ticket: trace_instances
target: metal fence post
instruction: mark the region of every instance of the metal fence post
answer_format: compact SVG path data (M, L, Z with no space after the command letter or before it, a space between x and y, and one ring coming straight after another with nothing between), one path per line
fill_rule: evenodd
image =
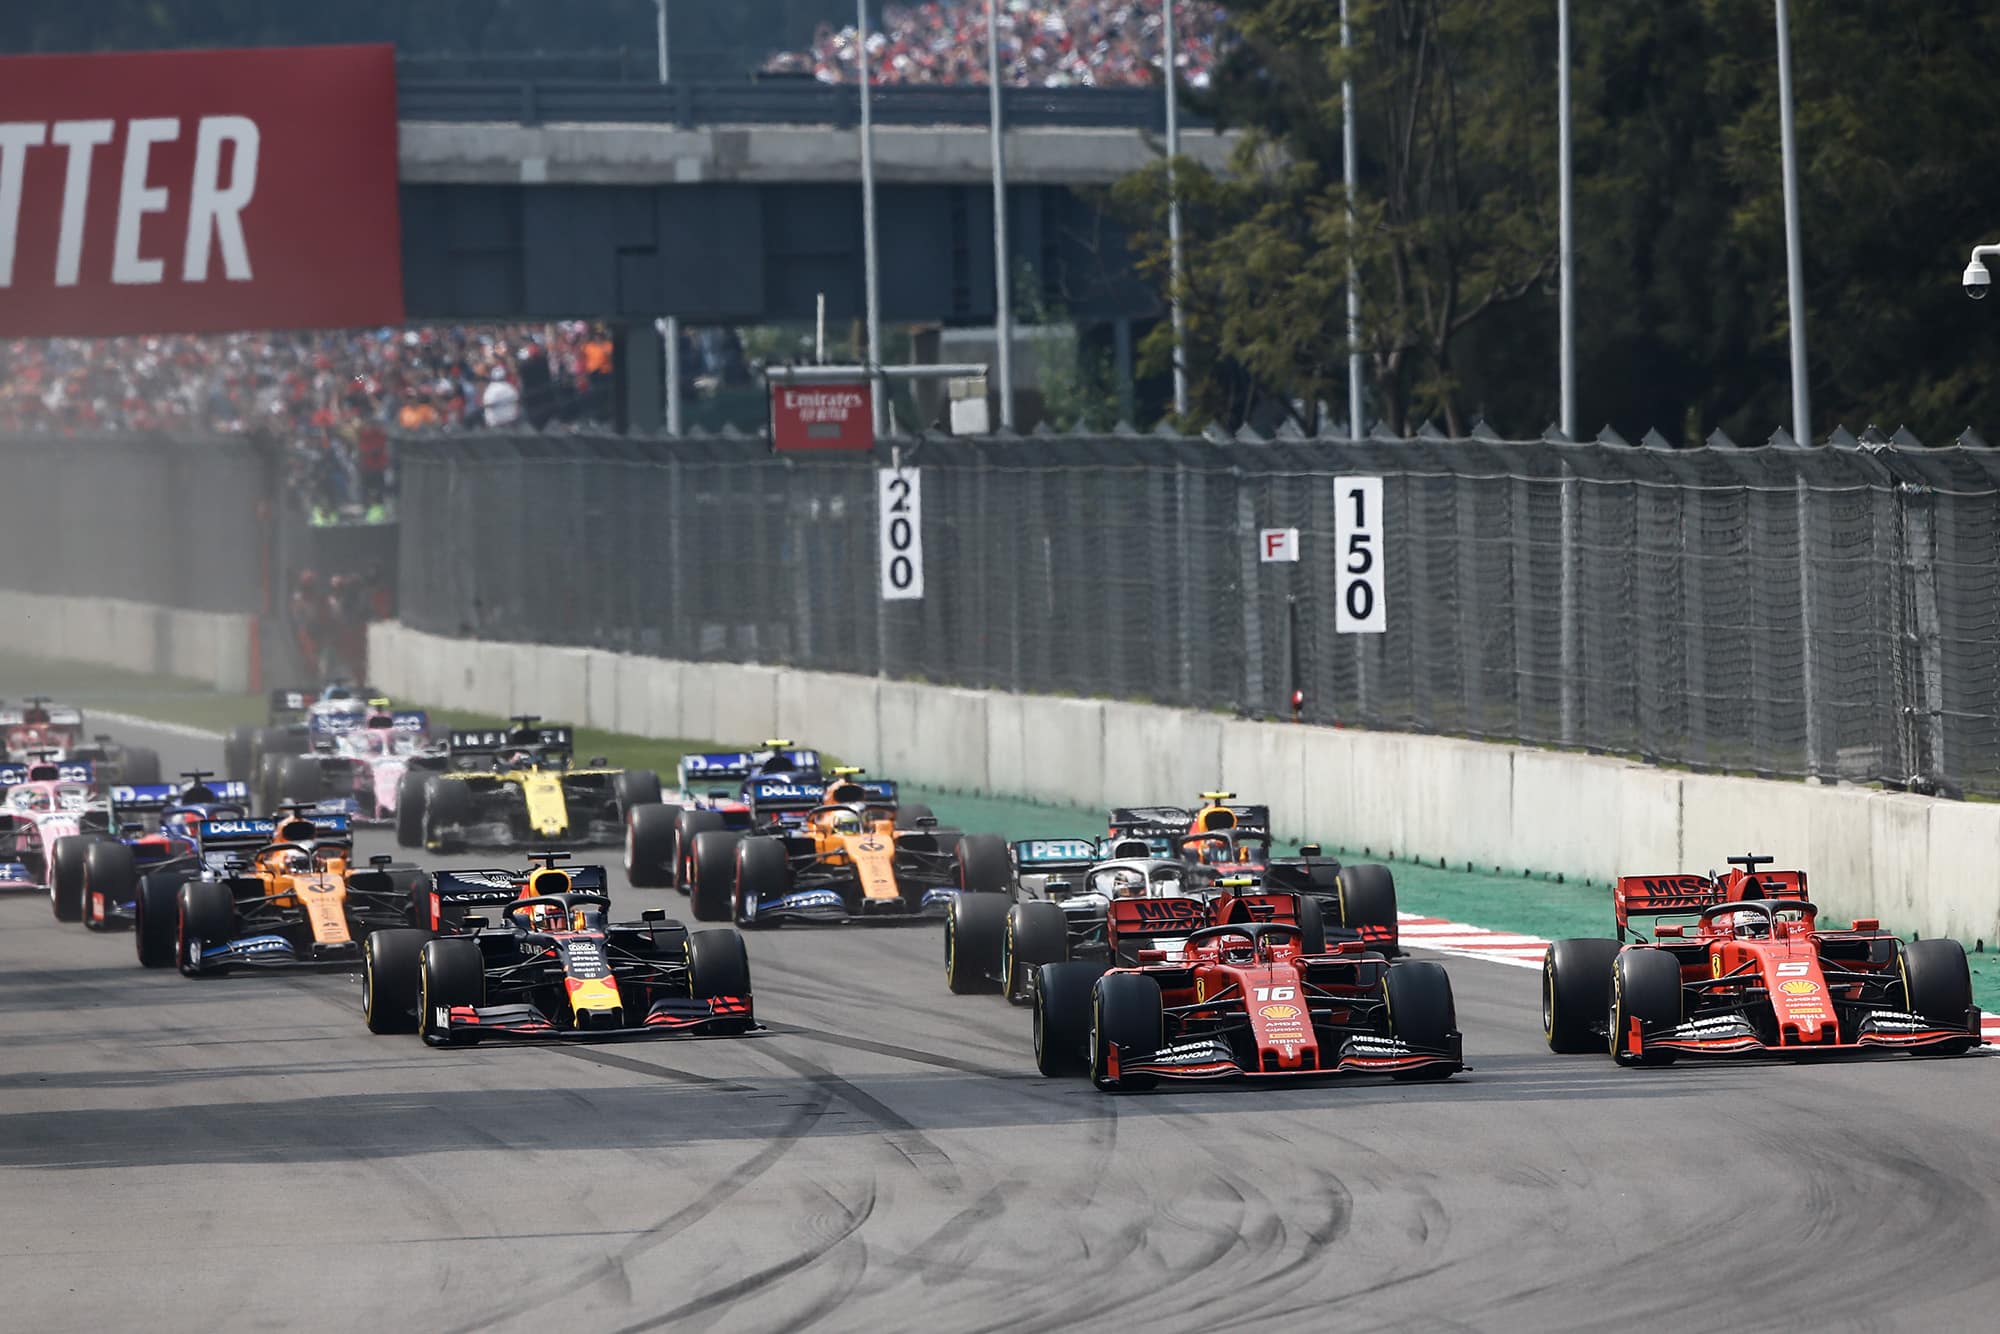
M1580 507L1579 484L1570 465L1566 461L1561 467L1560 574L1559 610L1560 628L1560 724L1562 740L1567 745L1578 744L1577 703L1580 688L1579 638L1577 586L1577 533Z
M1805 770L1810 776L1822 773L1815 659L1816 654L1813 593L1810 488L1802 470L1795 483L1795 507L1798 538L1798 585L1800 605L1802 696L1805 730Z
M1911 776L1922 774L1941 776L1948 772L1943 751L1943 693L1940 626L1936 581L1936 546L1934 522L1934 494L1928 486L1905 482L1898 485L1907 502L1906 559L1911 576L1916 626L1915 642L1920 664L1921 694L1912 704L1922 720L1921 731L1911 729L1924 738L1926 752L1918 757Z
M1262 627L1259 600L1259 559L1256 549L1257 523L1254 500L1241 469L1232 468L1231 477L1236 489L1237 503L1236 537L1238 545L1241 576L1239 592L1243 621L1243 709L1261 713L1264 700Z

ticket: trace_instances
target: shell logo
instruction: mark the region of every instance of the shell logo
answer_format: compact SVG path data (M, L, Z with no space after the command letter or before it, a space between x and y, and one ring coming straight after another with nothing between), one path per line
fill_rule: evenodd
M1818 983L1807 980L1793 980L1784 982L1779 987L1784 994L1794 996L1803 996L1817 993L1820 989Z
M1282 1004L1270 1004L1260 1008L1259 1013L1263 1018L1273 1020L1286 1020L1295 1019L1300 1016L1300 1011L1294 1006Z

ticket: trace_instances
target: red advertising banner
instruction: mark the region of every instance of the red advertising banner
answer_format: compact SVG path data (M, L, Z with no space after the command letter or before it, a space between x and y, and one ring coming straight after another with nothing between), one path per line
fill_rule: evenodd
M874 446L871 386L864 381L851 383L779 384L772 385L772 445L778 451L837 450L871 451Z
M382 45L15 57L0 58L0 336L83 336L397 324L403 320L394 48Z

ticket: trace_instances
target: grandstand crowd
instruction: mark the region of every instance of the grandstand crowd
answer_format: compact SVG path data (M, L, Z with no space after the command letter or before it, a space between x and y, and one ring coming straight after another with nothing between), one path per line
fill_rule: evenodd
M1162 0L1000 0L999 26L1003 83L1039 87L1114 87L1151 83L1162 44ZM869 35L871 77L878 83L984 84L987 64L987 0L931 0L927 3L886 5L882 12L882 29ZM1206 88L1226 8L1213 0L1175 0L1177 63L1184 83ZM858 76L857 29L822 26L806 51L775 54L764 67L767 74L808 74L824 82L854 82Z

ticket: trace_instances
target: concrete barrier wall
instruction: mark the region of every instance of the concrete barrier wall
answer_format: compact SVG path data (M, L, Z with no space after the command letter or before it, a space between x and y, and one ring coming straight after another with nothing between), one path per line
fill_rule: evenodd
M189 611L111 598L50 596L0 589L0 617L23 650L46 656L202 681L221 691L238 692L250 689L255 618L242 614Z
M1605 882L1621 873L1716 869L1732 854L1763 852L1808 870L1814 898L1834 917L1877 916L1902 932L2000 940L2000 805L1951 802L1872 790L1683 773L1607 758L1414 735L1258 723L1148 705L985 692L775 668L669 661L585 650L449 640L388 623L371 628L371 663L382 687L418 701L494 712L527 711L629 733L746 744L782 735L911 784L1103 809L1115 804L1188 801L1218 786L1270 804L1277 834L1391 857L1546 872Z

